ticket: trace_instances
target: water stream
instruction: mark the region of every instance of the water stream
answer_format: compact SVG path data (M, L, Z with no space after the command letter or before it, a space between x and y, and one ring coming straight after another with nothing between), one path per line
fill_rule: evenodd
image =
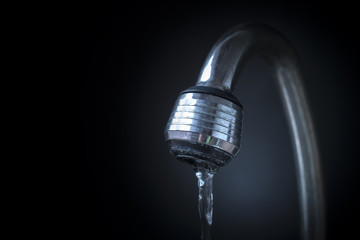
M198 198L198 206L200 218L201 226L201 240L211 240L211 227L213 219L213 175L218 171L218 166L210 162L199 159L195 159L193 163L193 168L195 172L198 182L199 191Z
M213 213L213 181L212 181L214 173L211 173L209 170L202 168L195 169L196 176L198 179L199 194L198 197L199 198L198 207L200 216L201 226L201 240L211 240L211 229Z

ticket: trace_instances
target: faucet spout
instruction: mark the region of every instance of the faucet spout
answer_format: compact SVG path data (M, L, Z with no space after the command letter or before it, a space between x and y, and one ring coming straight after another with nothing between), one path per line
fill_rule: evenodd
M303 240L323 240L325 227L324 221L324 206L320 162L314 129L308 104L307 104L302 81L302 73L298 59L294 50L291 45L279 32L268 26L260 24L248 24L235 27L221 37L211 50L204 64L196 85L182 92L175 106L165 131L165 136L171 152L179 159L194 165L198 162L207 162L215 169L229 162L239 151L242 128L242 106L232 92L240 74L246 63L253 57L263 57L270 66L271 72L276 78L285 109L292 137L296 163L298 186L301 214L301 234Z

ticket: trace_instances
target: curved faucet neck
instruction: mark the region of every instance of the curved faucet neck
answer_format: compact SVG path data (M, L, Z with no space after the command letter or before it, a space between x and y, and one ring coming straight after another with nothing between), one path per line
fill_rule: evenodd
M296 161L298 185L301 211L302 239L311 240L319 240L324 239L324 213L323 198L319 156L312 122L309 109L303 89L301 73L299 62L295 52L288 41L277 31L267 26L258 24L249 24L236 27L223 36L214 46L210 52L206 60L196 85L218 88L227 91L233 91L235 85L239 75L243 68L250 58L257 56L264 58L268 62L280 88L280 91L286 111L290 129L291 130Z
M299 69L297 69L299 65L295 52L288 41L276 30L268 26L260 24L248 24L238 26L232 29L222 36L213 47L208 55L196 85L201 86L205 86L219 88L225 90L233 90L239 75L243 68L250 58L257 57L263 57L271 66L275 74L299 74Z

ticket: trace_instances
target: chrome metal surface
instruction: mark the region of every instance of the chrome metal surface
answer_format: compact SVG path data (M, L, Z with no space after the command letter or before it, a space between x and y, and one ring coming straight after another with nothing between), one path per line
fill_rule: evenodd
M216 88L226 91L232 91L242 69L249 59L257 56L263 58L269 63L271 70L277 81L286 111L289 125L291 131L296 162L299 198L300 198L302 239L307 240L324 240L325 228L324 205L319 154L316 142L316 138L311 118L310 110L305 97L300 66L295 52L287 40L278 32L270 27L259 24L248 24L239 26L231 30L219 39L210 52L206 60L196 85ZM214 98L210 101L207 97L190 99L190 101L180 100L177 104L173 114L170 118L166 133L167 139L172 134L181 135L181 138L193 143L199 142L206 143L209 136L216 138L214 146L218 147L235 155L239 149L237 148L232 151L222 145L217 140L238 147L241 131L236 127L241 125L234 113L241 113L233 106L221 105L218 98ZM206 114L210 116L204 118L199 114ZM183 120L183 115L192 120ZM193 105L189 104L193 101L197 102ZM215 106L219 106L217 111ZM174 116L177 120L173 121Z
M215 147L227 152L232 155L235 156L239 150L241 133L242 109L241 107L225 99L212 95L201 93L186 93L179 96L165 130L166 140L174 139L190 141Z

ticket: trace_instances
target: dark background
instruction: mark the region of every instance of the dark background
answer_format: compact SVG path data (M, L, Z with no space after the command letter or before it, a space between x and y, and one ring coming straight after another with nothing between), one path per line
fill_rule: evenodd
M359 77L357 57L359 53L355 7L335 4L329 5L293 3L287 5L277 4L192 4L165 2L160 5L149 4L85 5L69 5L60 20L66 27L70 53L65 64L70 68L72 83L72 138L73 154L68 166L70 183L66 193L66 216L59 224L61 231L68 233L69 238L96 239L199 239L200 229L197 208L197 189L195 176L191 168L177 161L169 154L163 135L164 127L179 92L194 85L205 58L211 47L222 34L235 25L250 22L262 22L275 27L289 39L297 51L305 73L305 85L315 124L322 161L326 198L327 239L346 239L354 234L359 223L357 204L358 147L355 143L358 123L358 95L356 81ZM240 154L214 176L214 210L213 239L299 239L299 213L294 162L285 117L275 83L270 76L267 66L260 58L250 61L242 74L235 91L245 110L244 134Z

